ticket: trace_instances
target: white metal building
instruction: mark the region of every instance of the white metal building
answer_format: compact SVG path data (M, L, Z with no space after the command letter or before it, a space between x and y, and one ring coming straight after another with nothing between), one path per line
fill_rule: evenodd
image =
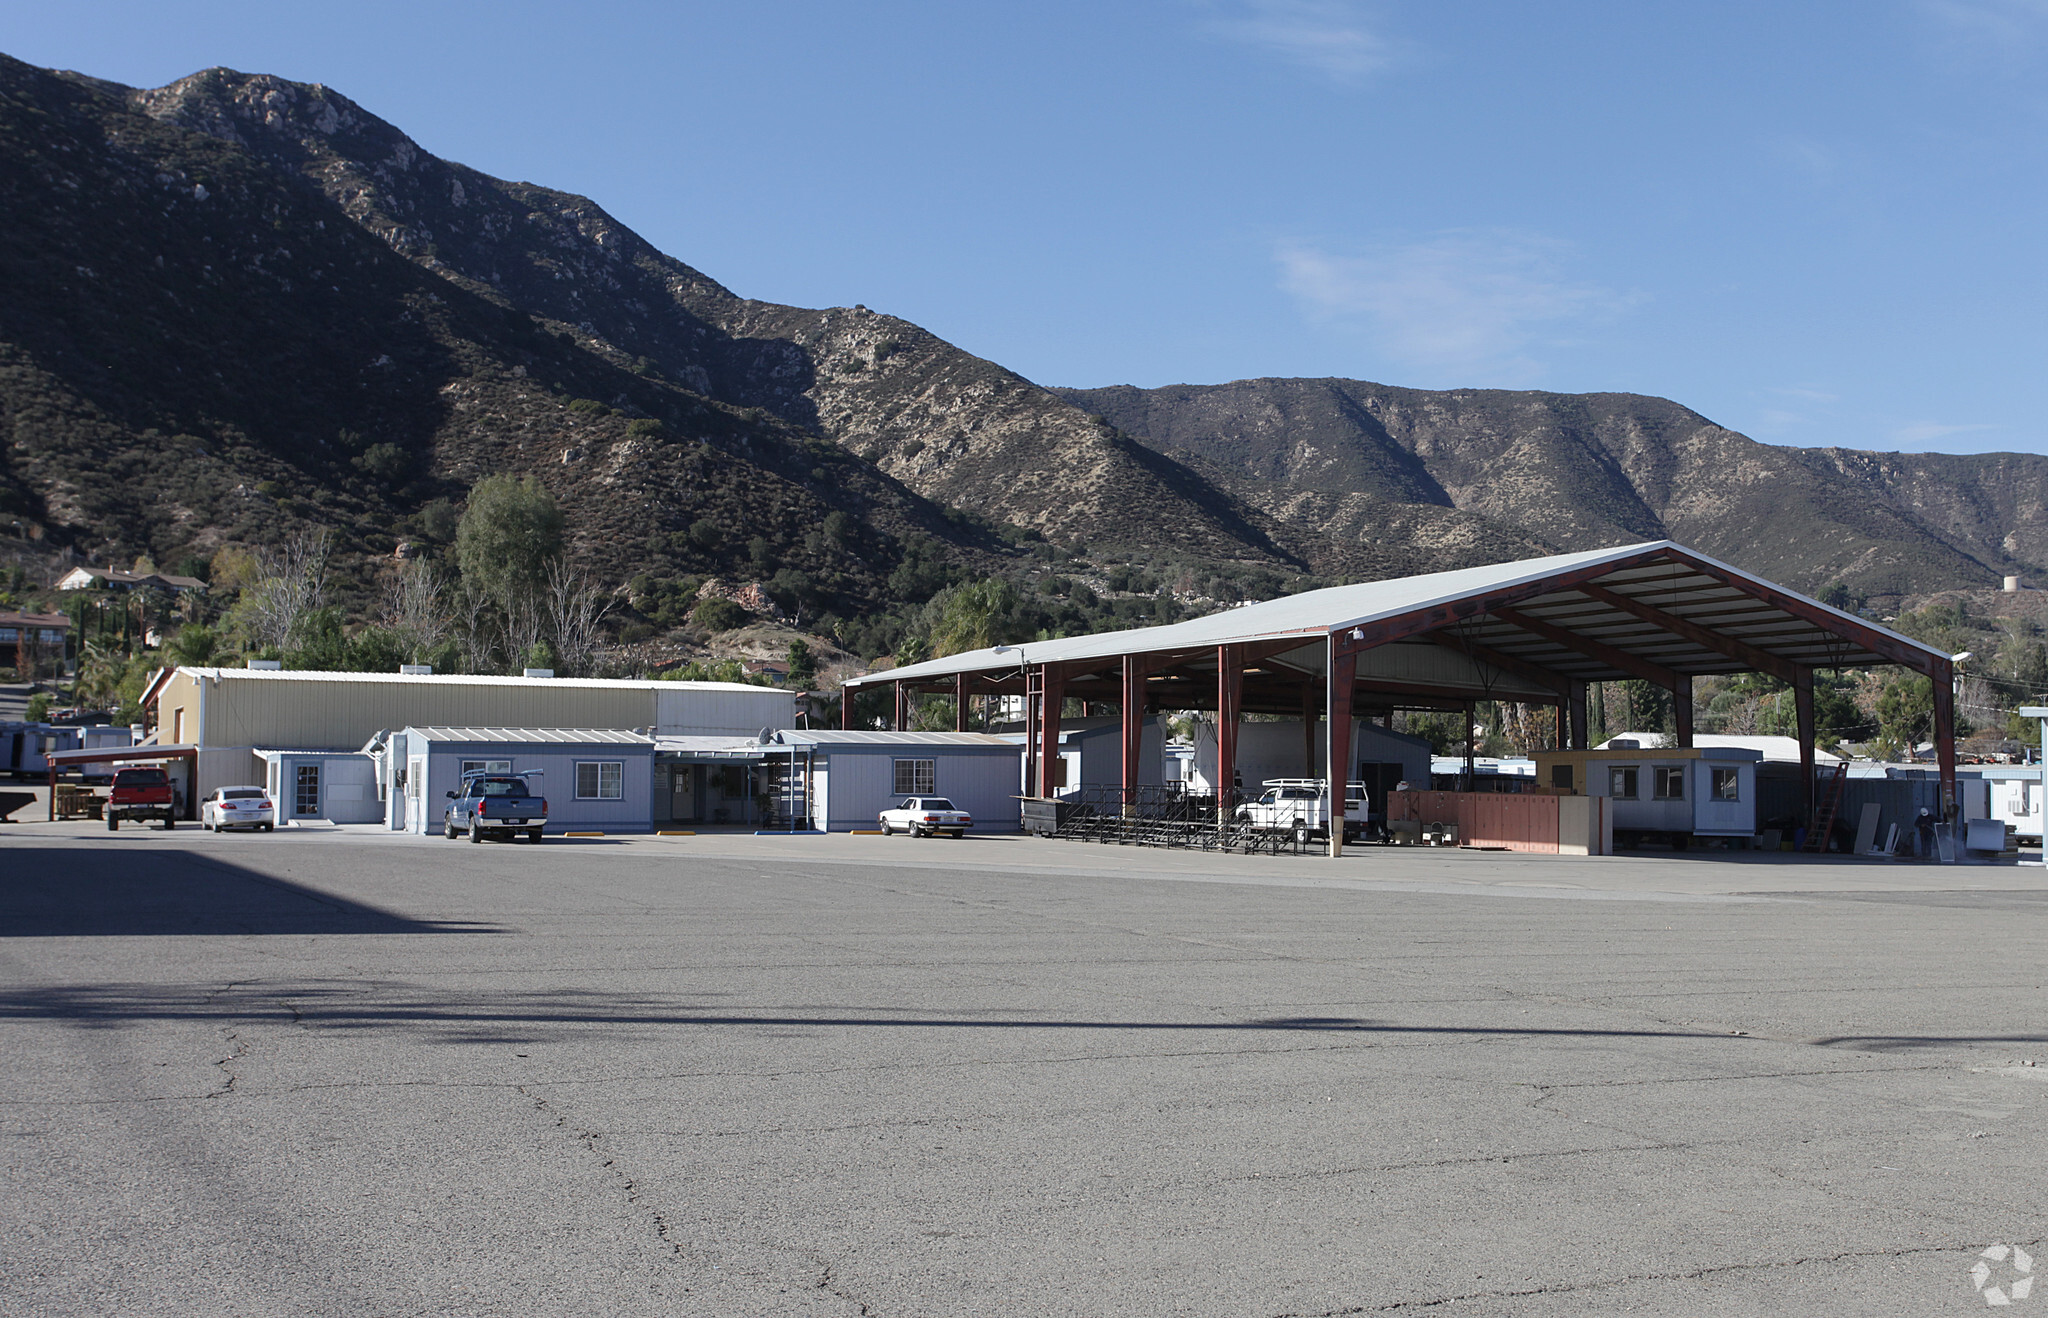
M177 668L160 672L143 698L153 711L159 741L199 746L196 789L203 794L218 786L263 781L259 750L355 751L381 732L412 727L609 729L740 737L794 725L794 693L783 689L728 683L424 674L290 671L237 668Z

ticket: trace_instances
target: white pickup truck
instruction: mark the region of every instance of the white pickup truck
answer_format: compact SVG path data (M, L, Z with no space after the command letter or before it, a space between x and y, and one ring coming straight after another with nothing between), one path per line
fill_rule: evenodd
M1274 779L1264 781L1265 793L1238 806L1237 820L1261 831L1293 833L1298 841L1328 837L1330 811L1327 779ZM1368 828L1369 800L1363 782L1346 783L1342 829L1345 842L1356 841Z

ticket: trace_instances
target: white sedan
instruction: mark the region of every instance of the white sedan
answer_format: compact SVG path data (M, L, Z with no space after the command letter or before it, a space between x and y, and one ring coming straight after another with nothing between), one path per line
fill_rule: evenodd
M217 789L205 798L201 810L201 823L206 830L218 831L239 827L271 831L273 827L271 802L265 788L253 786L230 786Z
M944 797L910 797L904 799L897 807L879 812L880 830L886 836L900 830L915 836L931 836L941 833L959 839L973 823L969 813L957 809Z

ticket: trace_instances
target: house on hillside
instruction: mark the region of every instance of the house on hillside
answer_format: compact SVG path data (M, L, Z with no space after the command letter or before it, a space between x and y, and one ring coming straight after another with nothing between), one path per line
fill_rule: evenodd
M171 594L205 591L207 585L199 579L161 572L139 573L106 568L80 566L72 569L56 582L55 588L62 591L74 591L101 587L125 592L145 587L153 587Z

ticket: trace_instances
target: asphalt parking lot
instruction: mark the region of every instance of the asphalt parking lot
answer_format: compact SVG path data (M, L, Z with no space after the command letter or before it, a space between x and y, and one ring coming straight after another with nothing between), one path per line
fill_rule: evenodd
M2040 869L1887 865L1794 858L1564 858L1369 850L1342 860L1189 856L1017 839L608 838L478 847L344 830L232 837L56 824L0 830L0 1313L1110 1315L1966 1313L2024 1277L2009 1247L2042 1248L2048 1139L2048 885Z

